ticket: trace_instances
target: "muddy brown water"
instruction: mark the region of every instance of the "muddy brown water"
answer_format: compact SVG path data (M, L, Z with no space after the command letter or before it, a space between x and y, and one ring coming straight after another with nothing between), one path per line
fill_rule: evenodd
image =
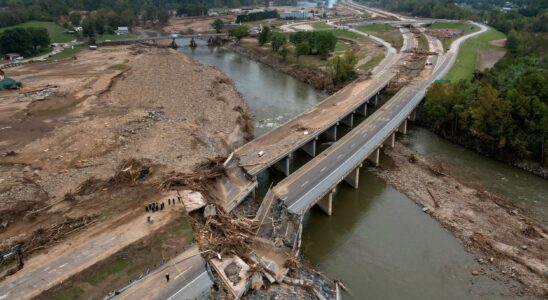
M303 252L312 265L331 278L342 280L352 292L353 296L345 295L348 299L515 299L508 287L485 276L473 276L470 271L479 267L472 256L465 251L461 242L420 209L415 203L377 177L373 168L362 168L359 189L355 190L341 183L334 198L334 214L330 218L314 207L305 218L303 237ZM235 82L236 87L246 101L256 120L256 135L261 135L322 100L328 96L286 75L227 50L206 47L200 42L200 46L194 49L188 47L188 40L179 39L180 50L201 63L217 66ZM405 142L423 154L433 155L444 161L461 154L460 146L449 146L419 129L412 128ZM520 200L535 207L546 192L540 185L528 191L527 178L520 182L520 191L500 189L495 191L504 197L518 195ZM493 161L478 155L472 160L477 176L474 180L477 184L484 184L486 189L495 187L491 170ZM495 168L499 178L507 178L510 185L519 169L499 167ZM283 178L278 174L271 172L260 175L261 186L266 186ZM292 162L292 169L310 160L305 154L298 152ZM470 157L466 156L461 163L457 161L450 165L464 174L470 173L468 169L459 169ZM381 163L388 167L392 163L384 156ZM323 143L322 148L329 146Z

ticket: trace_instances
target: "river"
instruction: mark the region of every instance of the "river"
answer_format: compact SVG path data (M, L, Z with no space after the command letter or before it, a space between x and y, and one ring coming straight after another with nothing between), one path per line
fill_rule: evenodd
M470 271L478 267L473 257L465 251L460 241L427 214L423 213L417 205L376 176L373 168L361 171L359 189L355 190L343 184L339 185L334 201L334 214L330 218L314 207L306 217L303 232L303 252L312 264L331 278L340 279L349 287L356 299L513 299L507 287L484 276L473 276ZM286 75L227 50L211 48L201 45L193 50L188 47L188 41L180 39L180 50L201 63L217 66L231 78L247 103L255 118L257 135L261 135L322 100L328 96ZM470 174L469 170L462 166L473 157L474 181L504 196L513 197L517 195L521 204L537 205L546 193L546 185L536 180L533 189L526 183L532 178L520 173L521 180L515 179L516 168L496 167L497 176L490 175L493 161L470 152L460 160L452 157L462 155L461 148L437 139L424 130L412 128L405 142L422 153L434 155L456 169L456 174ZM502 177L510 183L519 182L520 190L502 188ZM306 162L306 156L298 154L292 164L297 165ZM266 175L260 180L280 180L277 174ZM389 158L383 157L381 163L390 164Z

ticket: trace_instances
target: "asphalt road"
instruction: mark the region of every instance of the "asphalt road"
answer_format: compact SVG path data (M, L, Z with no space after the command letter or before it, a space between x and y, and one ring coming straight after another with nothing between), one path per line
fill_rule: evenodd
M164 265L142 279L136 282L131 286L113 299L151 299L166 300L207 299L213 282L205 267L205 262L199 253L199 248L195 245L169 261ZM170 281L166 282L166 273L170 274Z
M278 184L273 189L278 198L284 200L290 213L303 214L341 181L348 174L357 167L387 139L412 112L422 100L429 85L435 80L445 76L454 63L460 47L464 41L486 31L487 27L477 23L481 30L472 34L462 37L453 42L450 50L440 58L427 80L413 83L403 88L382 107L340 140Z

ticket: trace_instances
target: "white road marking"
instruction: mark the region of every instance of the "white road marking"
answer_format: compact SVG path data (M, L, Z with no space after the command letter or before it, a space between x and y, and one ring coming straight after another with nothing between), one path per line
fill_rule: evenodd
M300 186L303 187L307 184L308 184L309 181L306 181Z
M188 286L201 277L205 274L206 275L207 275L207 271L206 273L205 271L191 281L186 285L174 294L168 298L166 299L168 300L177 299L176 296Z

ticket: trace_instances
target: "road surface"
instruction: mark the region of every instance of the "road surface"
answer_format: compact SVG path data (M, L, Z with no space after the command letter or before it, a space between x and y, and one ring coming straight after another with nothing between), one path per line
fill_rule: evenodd
M198 299L208 299L213 282L209 274L206 269L206 265L204 260L199 253L199 249L197 245L193 246L168 262L142 279L136 282L113 299L126 299L175 300ZM170 281L166 282L166 272L170 277Z

